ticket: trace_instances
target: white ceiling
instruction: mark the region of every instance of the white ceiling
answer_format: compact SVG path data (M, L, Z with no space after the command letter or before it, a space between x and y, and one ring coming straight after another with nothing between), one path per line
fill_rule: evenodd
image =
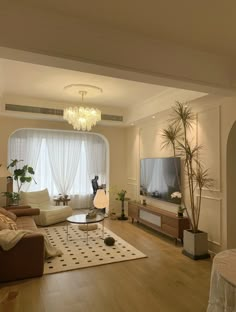
M12 115L17 117L59 120L63 121L62 117L58 116L47 115L28 113L21 113L5 111L4 104L15 104L62 109L74 103L81 104L81 97L78 95L70 94L64 90L64 87L71 84L84 84L95 85L103 90L102 94L91 98L88 93L83 102L83 105L93 106L101 109L102 113L107 114L120 115L124 117L124 122L112 122L102 121L101 124L118 126L130 124L144 118L151 116L172 106L176 100L190 101L206 94L197 92L138 82L76 71L5 59L0 59L0 64L1 74L0 81L3 106L0 114L8 115Z
M84 102L98 106L107 106L124 108L141 104L148 99L153 97L170 88L166 88L166 87L119 79L86 73L33 64L9 60L0 59L2 78L2 95L15 95L68 103L77 103L81 101L80 96L66 93L64 87L71 84L84 84L95 85L103 90L102 94L95 97L90 97L89 94L85 97Z
M97 24L114 29L146 36L158 40L175 43L196 49L229 56L234 57L236 53L236 20L235 16L236 8L236 1L232 0L223 1L221 0L201 0L195 1L183 0L179 1L167 0L148 0L144 1L130 0L123 0L115 1L105 0L95 1L89 0L85 1L75 0L68 1L64 0L43 0L39 1L25 0L21 0L20 5L30 7L56 14L73 17L78 20L83 20L89 23Z
M81 26L90 25L93 30L98 26L112 31L142 36L152 40L175 44L195 50L209 52L223 57L227 62L231 61L235 62L236 48L236 20L235 16L236 8L236 2L232 0L224 1L217 0L199 1L148 0L144 2L135 0L122 0L114 2L106 0L94 1L89 0L85 1L75 0L68 1L62 0L43 0L39 1L23 0L19 2L14 0L5 4L6 9L12 5L37 10L53 17L58 16L66 16L81 22ZM124 115L128 112L129 117L135 110L140 112L148 114L148 108L151 107L150 114L166 109L173 104L173 100L178 98L177 94L181 94L180 99L191 100L205 94L155 85L87 73L71 70L45 66L4 59L0 59L0 90L3 98L9 98L9 96L34 98L48 101L57 102L65 106L71 103L76 103L80 100L77 96L69 95L64 91L64 87L69 84L90 84L95 85L103 89L103 94L98 97L91 98L87 97L85 101L90 105L99 106L110 112L112 108L118 110ZM171 95L168 100L167 94Z

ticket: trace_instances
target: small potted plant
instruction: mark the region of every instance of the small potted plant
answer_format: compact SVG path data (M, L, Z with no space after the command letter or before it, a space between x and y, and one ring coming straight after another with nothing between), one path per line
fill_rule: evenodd
M3 192L3 194L2 192L3 196L7 197L9 201L9 205L18 205L19 203L20 198L20 194L17 192Z
M187 209L181 205L178 206L177 216L179 217L183 217L184 210ZM171 194L171 197L172 199L175 198L181 199L182 198L182 194L179 192L175 192Z
M178 217L183 217L184 211L186 208L181 206L178 206L178 212L177 213Z
M130 199L126 197L126 195L127 191L122 189L121 191L117 193L118 198L117 196L116 200L120 200L121 202L121 208L122 208L121 212L121 216L117 218L120 220L126 220L129 218L125 216L124 209L124 202L129 200Z

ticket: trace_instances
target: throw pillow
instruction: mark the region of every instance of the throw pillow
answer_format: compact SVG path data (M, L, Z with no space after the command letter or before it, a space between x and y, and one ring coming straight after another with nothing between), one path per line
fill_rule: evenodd
M11 219L1 213L0 214L0 221L1 221L9 226L9 229L16 230L17 230L17 226L15 222Z
M17 216L12 212L8 211L5 209L1 207L0 208L0 213L6 216L14 221L16 220Z

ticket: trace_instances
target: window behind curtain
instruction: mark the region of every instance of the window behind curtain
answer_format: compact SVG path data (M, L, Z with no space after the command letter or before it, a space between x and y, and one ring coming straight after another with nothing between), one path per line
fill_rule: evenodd
M70 131L58 131L34 129L21 129L14 133L9 140L8 159L24 159L21 165L26 164L31 165L35 171L34 177L37 183L32 182L23 186L22 191L35 191L47 188L51 196L56 196L60 193L65 193L71 197L70 205L74 208L85 208L91 206L91 195L93 192L91 184L91 180L95 175L99 175L99 184L106 184L108 173L106 172L107 164L107 149L106 144L103 138L95 134ZM50 149L48 144L54 144Z

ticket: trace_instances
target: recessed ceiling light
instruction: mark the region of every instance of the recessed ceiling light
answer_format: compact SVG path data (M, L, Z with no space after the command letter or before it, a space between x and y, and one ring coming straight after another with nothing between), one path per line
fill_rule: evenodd
M157 117L154 115L153 114L152 119L155 119Z
M134 123L129 124L132 126L134 126Z

